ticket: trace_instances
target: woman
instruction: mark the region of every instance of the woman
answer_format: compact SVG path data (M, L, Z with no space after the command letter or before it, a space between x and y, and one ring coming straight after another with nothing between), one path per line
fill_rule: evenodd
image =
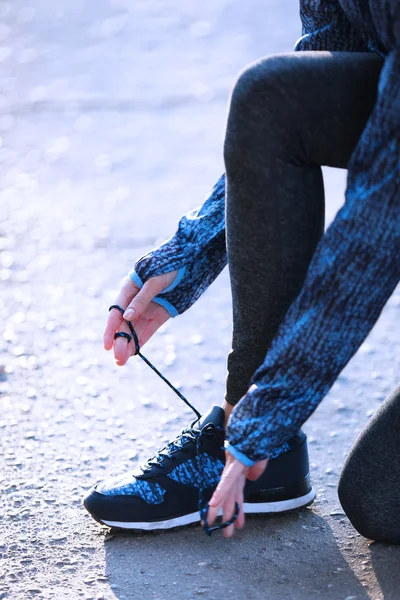
M211 499L207 519L212 524L219 510L229 523L239 505L238 518L223 530L227 537L244 524L244 512L268 512L296 508L312 500L304 435L299 431L369 333L400 278L400 199L399 195L400 115L400 5L394 0L302 0L303 37L297 42L294 53L269 57L244 70L232 93L224 150L226 171L203 206L182 218L175 236L140 259L120 291L116 303L126 309L123 316L115 309L111 310L105 333L105 347L114 351L118 364L123 365L135 351L126 320L134 324L142 346L164 321L188 309L229 262L234 322L224 410L214 408L153 458L139 472L97 485L86 500L86 508L101 522L134 528L154 528L157 522L166 527L194 520L190 511L199 488ZM351 521L364 536L400 543L399 461L392 458L398 454L399 390L395 390L355 445L344 468L339 487L340 499ZM349 169L345 203L324 235L324 195L321 164ZM224 434L224 417L226 428L226 463L216 449ZM209 445L201 455L199 449L199 430Z

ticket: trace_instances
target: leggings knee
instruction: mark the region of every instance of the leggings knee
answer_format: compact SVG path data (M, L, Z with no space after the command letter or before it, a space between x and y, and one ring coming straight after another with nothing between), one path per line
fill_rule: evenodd
M374 481L370 481L366 484L359 470L355 471L352 467L351 463L347 462L344 467L339 480L338 489L338 494L340 502L348 518L353 526L363 537L379 542L383 542L395 544L400 544L400 527L395 521L393 512L388 504L387 506L384 498L378 499L379 490L374 485Z
M246 68L239 77L232 92L227 129L224 148L224 157L228 167L231 162L243 162L249 152L256 151L258 156L268 150L268 140L273 140L275 153L279 154L282 143L288 139L290 131L288 125L290 108L288 103L292 62L290 55L278 55L269 57Z

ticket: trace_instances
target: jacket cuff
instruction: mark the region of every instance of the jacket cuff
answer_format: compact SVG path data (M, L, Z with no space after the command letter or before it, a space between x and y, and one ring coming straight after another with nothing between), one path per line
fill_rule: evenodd
M177 287L184 277L186 269L186 266L179 268L177 275L172 283L168 287L164 289L155 297L153 299L154 302L164 307L172 318L176 317L179 313L175 306L169 302L169 301L162 297L162 294L172 291L173 289ZM141 289L143 286L143 281L134 269L129 273L130 279Z
M246 466L249 467L253 466L257 462L252 460L244 454L238 450L227 441L225 441L224 445L226 450L235 458L240 462Z

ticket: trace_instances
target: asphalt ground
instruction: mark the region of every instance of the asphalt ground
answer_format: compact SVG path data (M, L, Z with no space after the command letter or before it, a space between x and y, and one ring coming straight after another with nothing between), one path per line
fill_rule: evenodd
M229 542L220 536L206 537L199 527L148 535L110 533L92 520L82 507L83 494L95 481L130 469L178 432L192 417L186 408L138 359L119 369L102 347L102 329L120 280L145 251L172 234L180 215L200 203L223 170L222 144L230 90L240 69L262 55L290 51L300 34L297 3L291 1L177 0L115 1L17 0L0 3L0 308L3 321L0 342L0 443L1 447L0 598L168 599L205 598L379 600L400 598L399 548L369 542L355 533L340 507L335 490L341 466L355 437L398 380L400 356L399 327L400 294L397 289L373 331L306 426L317 501L309 508L280 517L249 518L244 530ZM231 311L228 275L225 271L189 312L167 324L145 348L145 353L202 411L223 399L226 356L230 345ZM325 169L328 222L343 202L346 172Z

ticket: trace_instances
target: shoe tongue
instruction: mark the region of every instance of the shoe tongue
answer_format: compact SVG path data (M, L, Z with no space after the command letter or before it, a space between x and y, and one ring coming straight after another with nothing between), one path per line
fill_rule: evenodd
M211 423L220 428L223 429L224 427L225 414L223 409L219 406L213 405L197 422L194 426L194 428L199 429L203 429L207 425Z

